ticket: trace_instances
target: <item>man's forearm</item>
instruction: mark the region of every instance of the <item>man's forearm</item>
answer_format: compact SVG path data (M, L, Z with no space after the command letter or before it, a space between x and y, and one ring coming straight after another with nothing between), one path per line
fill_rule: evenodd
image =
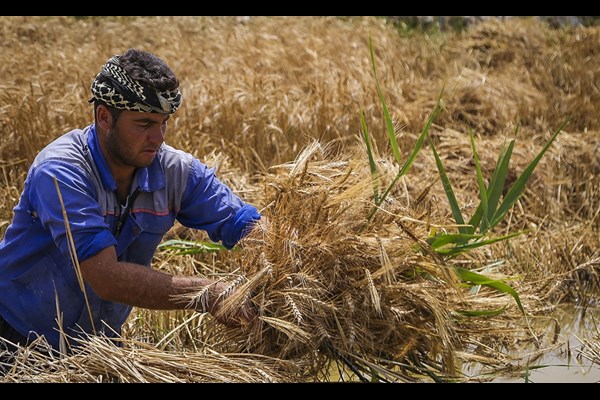
M104 299L134 306L151 309L182 309L187 307L190 301L180 296L200 291L205 286L213 283L213 281L197 277L176 276L154 270L138 264L117 261L114 248L109 247L81 263L81 268L84 280L89 284L97 295ZM205 304L209 311L219 292L214 284L206 298Z
M119 262L103 269L107 280L107 288L100 296L108 300L144 308L165 310L172 309L182 309L188 307L189 301L182 297L193 292L197 292L214 281L197 277L175 276L136 264L123 262Z

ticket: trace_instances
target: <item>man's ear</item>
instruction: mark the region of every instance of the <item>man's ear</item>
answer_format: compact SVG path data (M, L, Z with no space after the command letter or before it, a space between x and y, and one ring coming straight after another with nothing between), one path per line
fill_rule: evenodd
M112 127L113 123L112 118L113 120L112 115L108 109L105 105L100 105L97 107L96 114L96 121L100 128L104 130L107 130Z

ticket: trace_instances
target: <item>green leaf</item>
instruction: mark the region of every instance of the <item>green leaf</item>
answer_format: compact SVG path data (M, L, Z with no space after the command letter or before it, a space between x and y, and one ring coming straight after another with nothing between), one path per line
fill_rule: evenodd
M430 141L431 146L433 151L436 162L437 167L442 181L445 192L448 199L455 222L459 225L465 225L464 220L450 182L439 156L432 141ZM463 234L469 234L467 227L459 227L459 231Z
M501 241L506 240L519 235L524 232L515 232L507 235L469 243L455 246L450 248L438 248L434 249L437 253L448 256L452 256L480 247L492 244Z
M379 188L376 191L374 186L375 195L374 198L375 205L370 211L367 217L367 222L363 224L359 231L362 231L367 224L371 221L378 209L397 182L401 176L405 175L411 168L427 136L432 123L443 108L441 98L445 87L442 87L434 108L430 114L426 123L411 153L406 161L400 168L397 174L381 196L378 196ZM382 92L377 74L372 37L370 36L369 42L371 59L373 70L375 77L377 93L382 107L388 135L395 160L400 164L401 160L400 150L397 141L393 125L385 99ZM366 123L363 112L361 110L361 123L363 130L363 135L370 155L371 153L369 136L368 138ZM376 166L370 156L371 174Z
M481 170L480 162L476 148L473 132L469 128L469 133L472 147L477 177L478 184L480 193L480 204L474 215L478 215L479 218L486 216L483 220L483 224L484 232L487 227L488 221L487 222L488 199L488 195L487 191ZM473 226L468 228L470 233L474 233L477 229L479 225L480 221L475 218L470 218L472 219L468 222ZM477 214L477 212L481 206L480 214Z
M364 113L361 109L360 113L363 137L366 146L369 160L370 170L373 182L374 200L376 204L379 204L379 190L377 176L377 168L372 149L371 142L366 123Z
M502 203L492 219L492 226L500 222L504 216L512 206L518 199L523 192L526 184L530 176L545 153L570 119L565 120L552 136L537 156L528 166L510 188Z
M427 240L433 249L436 249L448 244L460 244L468 242L469 240L481 238L483 235L475 234L463 234L459 233L457 234L440 234Z
M481 219L484 214L484 210L483 212L484 207L487 209L487 200L484 205L484 204L481 200L474 214L470 218L468 223L469 227L467 227L469 232L471 233L475 233L477 228L480 224ZM482 234L485 232L482 232L480 227L480 234Z
M421 148L423 143L429 132L431 126L443 108L441 101L441 97L444 91L444 85L439 94L435 104L434 108L430 114L422 131L409 157L405 163L400 170L399 175L401 176L407 173L413 164L416 157Z
M430 114L426 123L412 151L405 164L400 169L398 173L381 197L379 203L375 203L378 205L382 203L396 183L400 177L407 173L413 164L416 157L421 148L425 138L427 137L431 125L443 107L441 105L441 96L444 90L443 87L433 109ZM369 220L371 219L373 213L369 216ZM375 207L374 211L376 211Z
M221 244L209 242L202 242L190 241L184 240L172 239L159 244L158 249L165 250L170 250L175 252L180 255L222 251L227 249Z
M458 275L464 282L469 283L476 285L488 286L501 292L511 295L515 300L519 308L525 316L526 313L525 310L516 291L509 285L503 282L503 281L491 279L488 277L460 267L454 267Z
M394 156L396 160L400 165L401 161L401 157L398 144L396 139L395 132L393 125L385 99L382 91L380 85L377 73L377 69L375 61L374 50L372 40L372 36L370 36L369 41L371 61L375 79L377 93L383 110L387 131Z
M493 217L504 187L505 180L508 172L508 167L514 146L515 140L513 139L509 144L508 149L504 150L504 145L503 145L490 185L488 189L489 193L487 211L487 219L491 223L484 229L480 229L480 233L484 233L489 229L493 228L496 224L493 223Z

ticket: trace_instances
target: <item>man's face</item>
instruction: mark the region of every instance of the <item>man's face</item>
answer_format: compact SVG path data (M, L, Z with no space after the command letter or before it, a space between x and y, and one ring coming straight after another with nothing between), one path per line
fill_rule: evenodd
M167 126L167 121L170 116L156 113L145 113L123 110L116 122L108 129L107 140L109 155L106 155L110 162L116 163L119 166L126 166L138 168L149 166L153 160L164 140Z

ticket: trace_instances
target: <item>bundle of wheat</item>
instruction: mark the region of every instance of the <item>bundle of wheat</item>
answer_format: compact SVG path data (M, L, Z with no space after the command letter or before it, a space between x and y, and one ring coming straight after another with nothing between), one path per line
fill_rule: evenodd
M511 346L511 338L503 339L508 329L524 331L525 327L511 326L510 321L519 320L518 309L510 297L483 290L478 294L472 294L459 286L453 269L458 261L445 260L430 249L424 239L431 227L444 228L442 219L427 222L423 215L424 206L414 201L408 208L405 193L398 191L390 196L376 217L361 231L371 205L372 187L368 166L357 161L358 157L332 157L319 143L313 143L294 162L276 167L290 172L274 174L269 181L272 201L267 208L269 223L265 229L257 229L243 241L243 250L236 256L235 264L247 280L236 279L237 291L226 302L224 312L250 299L259 309L259 318L242 330L233 329L212 333L213 346L221 351L258 353L282 359L304 360L311 368L305 370L305 379L315 379L323 375L332 360L338 360L362 379L381 379L390 381L415 379L415 374L433 371L458 378L457 359L463 357L467 347L481 340ZM490 320L465 318L469 312L484 314L484 310L497 310L505 307L505 316ZM475 252L460 263L477 265L484 259L483 254ZM480 355L495 356L501 347L492 346L486 351L482 345ZM385 180L393 172L389 167Z

